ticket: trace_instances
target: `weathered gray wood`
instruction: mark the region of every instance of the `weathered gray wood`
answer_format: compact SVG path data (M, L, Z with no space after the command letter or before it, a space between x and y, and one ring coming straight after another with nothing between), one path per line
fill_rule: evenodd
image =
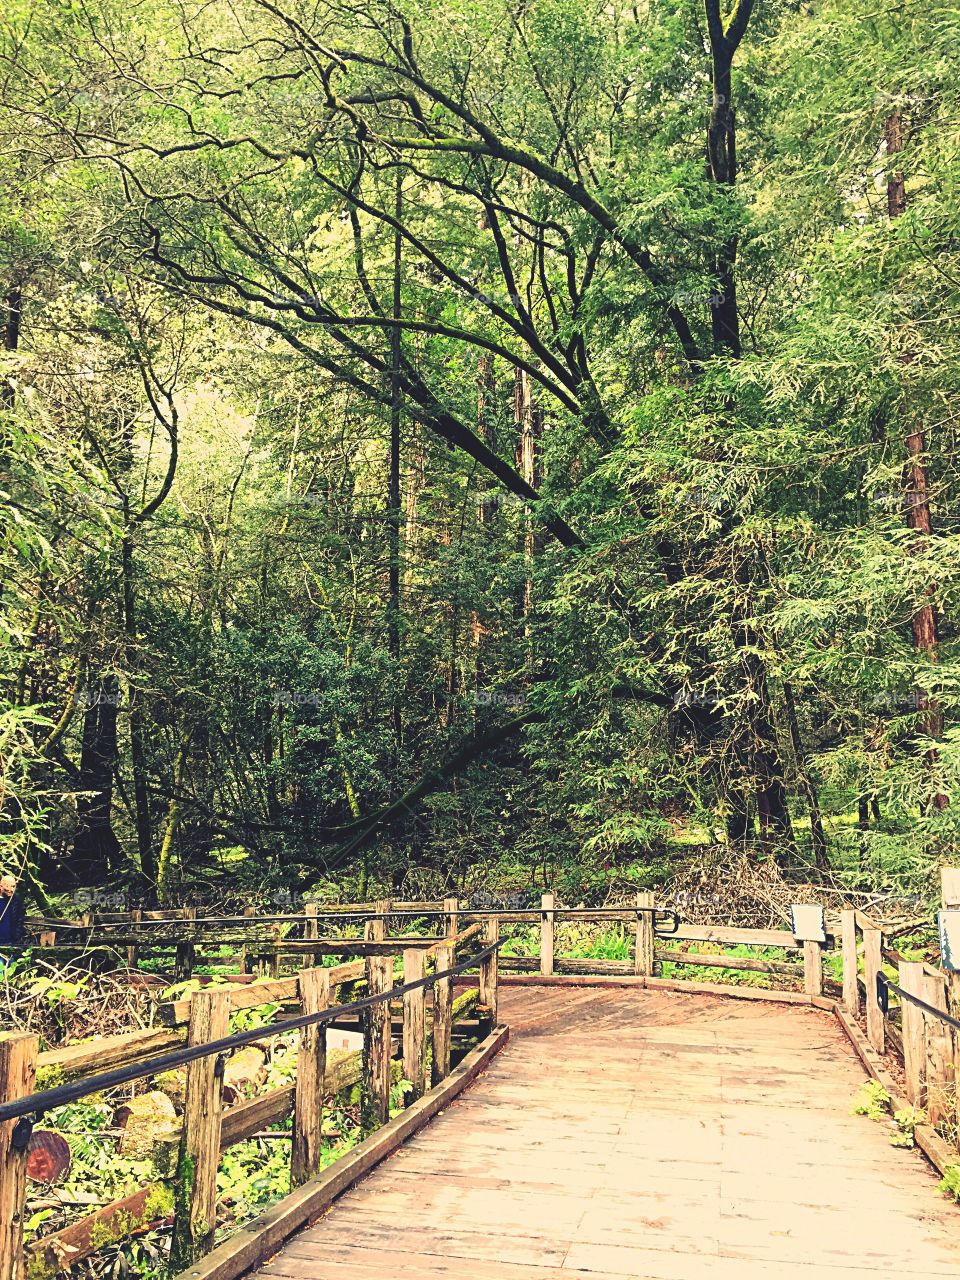
M248 946L244 944L242 955L242 971L247 974L253 972L254 961L254 957L252 952ZM255 907L249 906L244 908L243 915L246 918L253 918L255 914Z
M425 986L403 994L403 1076L413 1086L407 1096L408 1106L422 1097L427 1088L426 1069L426 1043ZM425 976L425 954L419 949L406 949L403 953L403 984L416 982Z
M634 963L634 974L652 976L655 956L655 936L654 919L651 910L643 910L638 915L635 928ZM642 890L636 894L636 908L653 908L655 902L654 893Z
M924 1091L925 1059L924 1016L922 1010L904 998L901 1005L902 1050L904 1061L905 1090L910 1104L919 1107L923 1105ZM904 991L923 998L923 966L919 963L902 961L899 970L899 984Z
M882 931L870 925L863 925L866 1015L868 1040L877 1053L883 1053L885 1046L885 1031L883 1014L877 1002L877 986L876 979L881 967Z
M796 964L785 961L770 961L745 957L739 957L710 953L700 953L693 951L656 950L655 955L657 960L684 965L723 968L740 971L749 971L795 977L800 977L801 971ZM564 962L560 961L557 966L564 972ZM622 966L616 971L627 971L626 966ZM608 965L621 962L603 962ZM601 968L595 972L604 972Z
M803 944L804 988L807 995L822 995L823 989L822 945L817 941L805 940Z
M555 895L551 892L542 893L541 902L540 970L541 974L549 977L554 971L555 937L555 917L554 913Z
M327 1028L325 1024L316 1024L302 1029L298 1051L291 1161L291 1186L297 1186L316 1174L321 1168L323 1100L327 1050ZM303 1014L319 1013L331 1006L330 969L312 968L301 971L298 981Z
M175 1214L171 1245L171 1264L184 1268L212 1248L216 1224L216 1182L220 1150L223 1080L216 1057L209 1055L187 1064L183 1122L175 1185ZM203 1044L226 1036L229 1028L230 991L209 987L194 994L187 1040L190 1046Z
M941 870L941 895L943 906L949 908L955 908L960 907L960 867L949 867L943 866Z
M442 922L444 935L448 938L456 937L459 926L459 899L455 897L446 897L443 902L444 917Z
M315 940L319 938L319 925L318 918L319 906L315 903L307 903L304 908L304 912L307 918L304 922L303 936L305 940ZM320 965L320 955L316 950L313 954L313 965Z
M184 1032L163 1027L153 1027L101 1038L40 1053L37 1066L41 1069L55 1068L65 1076L74 1076L147 1058L179 1046L184 1040Z
M23 1235L26 1189L26 1150L17 1150L12 1143L17 1121L8 1121L0 1124L0 1280L23 1280ZM0 1100L12 1101L30 1094L34 1089L38 1044L37 1037L26 1033L0 1032Z
M364 1011L364 1076L361 1106L361 1122L364 1132L370 1133L389 1119L391 1034L389 1001L383 1000ZM392 987L392 961L387 957L373 956L367 958L366 967L368 994L372 996L389 992ZM370 921L368 927L382 922Z
M498 951L493 952L481 962L479 982L479 1001L489 1012L491 1027L496 1027L498 1020ZM485 947L499 940L499 920L494 916L486 921L484 943Z
M700 926L681 924L676 933L668 935L671 940L706 941L724 944L747 945L766 947L781 947L787 950L802 950L802 945L788 930L756 929L730 927Z
M136 968L138 960L138 949L136 945L130 945L127 950L127 963L129 968ZM135 926L141 922L143 914L142 909L137 908L130 912L130 918L131 924Z
M952 1072L953 1047L950 1029L947 1024L932 1015L924 1014L926 1087L924 1097L924 1104L930 1124L935 1125L953 1110L955 1085ZM946 977L924 974L919 994L928 1004L947 1012Z
M852 909L841 911L841 935L843 974L843 1002L846 1009L855 1016L859 1014L859 990L857 981L858 969L858 956L856 930L856 912Z
M437 1085L449 1074L450 1066L452 1037L453 979L441 977L436 980L433 989L432 1061L432 1085ZM436 950L436 972L440 973L453 966L454 951L452 946L446 945Z
M365 924L364 935L368 941L383 941L387 938L388 913L391 905L390 900L378 900L373 906L378 918L368 920Z
M175 966L174 971L176 981L180 982L188 980L192 973L195 961L194 943L187 941L177 942L175 957ZM183 907L182 912L183 920L195 921L197 916L197 909L193 907Z

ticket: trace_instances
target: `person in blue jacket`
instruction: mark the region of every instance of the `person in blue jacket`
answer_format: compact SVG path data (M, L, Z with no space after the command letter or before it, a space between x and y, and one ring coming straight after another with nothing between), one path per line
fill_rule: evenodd
M18 891L18 883L14 876L8 874L0 878L0 965L5 965L9 958L1 953L4 946L21 944L25 937L25 921L26 907L22 896Z

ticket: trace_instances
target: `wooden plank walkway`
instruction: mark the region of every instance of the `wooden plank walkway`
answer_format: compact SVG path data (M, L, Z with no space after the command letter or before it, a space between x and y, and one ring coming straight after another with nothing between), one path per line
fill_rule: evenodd
M649 991L509 987L501 992L501 1018L511 1025L511 1042L474 1086L260 1270L261 1280L442 1280L613 1280L867 1280L882 1273L900 1280L960 1277L960 1212L936 1192L937 1176L918 1153L890 1147L890 1128L849 1114L851 1100L865 1074L831 1015L802 1007Z

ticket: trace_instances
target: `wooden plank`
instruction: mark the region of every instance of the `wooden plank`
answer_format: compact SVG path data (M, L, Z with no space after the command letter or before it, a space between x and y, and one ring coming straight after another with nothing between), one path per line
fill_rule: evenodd
M807 994L813 996L820 996L823 992L823 972L821 943L805 939L803 946L804 989Z
M841 912L841 934L843 977L843 1002L846 1009L856 1017L859 1013L859 990L857 980L859 959L858 954L856 932L856 912L850 908Z
M255 1007L272 1003L282 1004L298 999L298 980L296 976L274 979L266 978L230 989L231 1010ZM159 1009L160 1017L165 1026L174 1026L186 1023L190 1016L190 1007L193 995L162 1005ZM354 982L363 977L366 968L363 959L328 968L332 990L343 983Z
M884 1052L885 1040L884 1018L877 1001L877 988L876 981L881 965L882 931L868 924L862 927L864 942L865 990L867 1030L868 1039L873 1048L879 1053Z
M290 1083L230 1108L223 1113L221 1127L221 1150L246 1139L255 1133L283 1121L293 1112L296 1085ZM331 1098L361 1082L363 1073L363 1056L361 1051L345 1052L340 1049L328 1052L323 1096Z
M327 1047L327 1027L321 1023L301 1029L297 1061L294 1120L292 1135L291 1168L291 1186L298 1186L317 1173L321 1167L323 1100ZM330 1006L330 971L322 968L310 968L301 972L298 980L303 1015L323 1012Z
M45 1051L39 1054L37 1065L39 1071L53 1070L66 1076L72 1076L140 1060L177 1047L184 1042L184 1032L160 1026L113 1035Z
M724 968L739 971L750 971L788 976L797 978L801 976L801 971L796 964L784 961L771 961L756 959L749 957L738 957L688 951L657 950L655 954L656 959L673 963L685 965Z
M223 1076L213 1054L187 1064L183 1125L175 1184L175 1214L171 1245L171 1265L180 1268L189 1265L212 1247L216 1225L216 1180L220 1152ZM229 1029L230 991L208 988L194 994L188 1036L188 1045L198 1045L225 1037Z
M346 1189L355 1183L421 1128L470 1084L507 1042L509 1031L503 1026L489 1036L469 1054L444 1082L360 1144L318 1177L292 1193L242 1228L200 1262L177 1276L173 1280L233 1280L274 1252L280 1244L302 1226L319 1215Z
M905 1088L908 1100L912 1105L919 1107L923 1106L925 1067L924 1015L921 1009L904 999L901 1006L902 1051L904 1063ZM922 998L923 970L921 963L903 961L899 970L899 984L904 991Z
M555 918L554 913L555 897L552 892L542 893L541 900L540 964L540 971L543 976L550 976L554 971L555 935Z
M364 1078L361 1108L361 1122L364 1133L370 1133L389 1119L391 1035L389 1003L385 999L364 1010ZM392 961L385 957L371 956L366 959L367 992L372 996L388 992L392 987ZM367 927L384 922L370 920Z
M641 910L638 914L635 927L634 954L634 972L639 975L653 976L655 955L655 930L653 913L648 910ZM637 892L636 901L637 908L653 908L655 902L654 893L646 891Z
M447 977L438 979L434 984L432 1030L432 1083L435 1087L444 1080L450 1071L453 1018L453 980ZM436 970L440 973L453 966L454 948L448 944L436 951Z
M70 1270L72 1266L104 1248L108 1243L128 1239L133 1232L159 1226L169 1215L171 1200L169 1191L160 1184L141 1188L136 1192L101 1208L55 1233L43 1237L27 1249L28 1275L47 1277Z
M412 1086L408 1096L408 1104L417 1101L427 1090L426 1021L425 987L420 987L403 994L403 1076ZM425 963L423 951L415 949L405 949L403 953L403 984L417 982L425 976Z
M23 1231L26 1195L26 1147L16 1143L17 1120L0 1123L0 1280L21 1280L23 1272ZM0 1032L0 1100L12 1101L30 1094L34 1089L38 1044L37 1036L16 1032Z
M739 945L750 945L764 947L779 947L789 950L801 950L802 946L790 931L766 929L729 928L681 924L677 932L668 936L672 939L702 941Z

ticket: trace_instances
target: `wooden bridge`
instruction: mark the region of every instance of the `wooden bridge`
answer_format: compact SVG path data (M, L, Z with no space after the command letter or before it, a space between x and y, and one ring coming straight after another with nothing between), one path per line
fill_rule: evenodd
M382 904L366 909L364 940L321 939L312 922L265 954L269 975L250 983L207 990L167 1008L152 1041L102 1046L99 1065L147 1076L165 1036L193 1046L180 1146L191 1158L191 1186L178 1198L174 1235L184 1266L179 1280L226 1280L252 1273L269 1280L368 1280L384 1274L419 1280L468 1275L484 1280L634 1277L643 1280L757 1280L789 1275L804 1280L865 1280L881 1272L903 1280L960 1275L960 1210L937 1192L938 1176L957 1163L954 1024L936 1015L952 1001L949 980L930 966L899 964L902 1017L876 997L879 966L897 959L873 923L851 910L832 922L822 944L781 931L678 926L646 900L613 914L566 912L550 898L537 913L486 912L476 920L449 901L436 908L440 937L386 936L389 913L429 909ZM30 1092L36 1045L16 1035L0 1041L0 1277L66 1271L71 1241L47 1239L22 1252L24 1116L58 1103L57 1093L16 1103ZM296 995L301 1041L296 1086L221 1109L222 1035L229 1010ZM294 1191L237 1232L213 1241L219 1150L293 1112ZM721 957L794 989L758 989L655 976L665 954L716 960L682 946L749 941L747 945L783 947L784 959ZM569 973L576 963L556 954L557 924L586 915L625 921L636 936L630 962L587 962L593 973ZM323 1099L359 1077L372 1118L370 1136L325 1170L319 1159ZM891 1147L892 1127L849 1114L857 1088L870 1076L883 1082L895 1108L924 1104L913 1150ZM540 955L529 959L497 955L501 929L519 914L540 927ZM326 1060L325 1028L350 1024L364 1028L364 1053ZM310 968L284 978L274 957L319 952L327 956L364 953L335 968ZM414 1095L399 1116L385 1115L394 1042ZM124 928L119 946L150 944L125 921L102 924L99 945ZM130 1213L100 1211L98 1239L131 1226ZM91 1046L55 1051L60 1068L89 1065ZM823 960L835 946L843 960L843 981L834 991ZM76 1081L73 1092L102 1086L103 1075ZM192 931L177 946L201 947L201 932ZM404 956L399 987L390 956Z

